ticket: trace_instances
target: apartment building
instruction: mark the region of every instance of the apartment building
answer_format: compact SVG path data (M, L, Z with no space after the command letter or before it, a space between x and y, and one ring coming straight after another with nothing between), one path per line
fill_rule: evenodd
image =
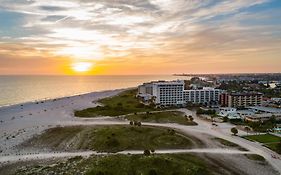
M204 87L201 89L196 89L188 90L184 90L184 101L187 103L204 104L218 104L219 100L219 97L222 92L222 90L209 87Z
M248 92L244 93L232 93L228 94L228 107L242 107L257 106L261 105L263 95L262 93L254 92Z
M183 105L188 103L209 104L217 104L219 100L219 97L222 92L222 90L212 88L208 87L205 87L201 89L184 90L185 84L183 80L176 80L174 81L156 81L148 83L144 83L144 84L139 86L138 89L138 96L142 98L145 101L151 100L153 97L153 102L158 105L165 105L163 106L172 105Z

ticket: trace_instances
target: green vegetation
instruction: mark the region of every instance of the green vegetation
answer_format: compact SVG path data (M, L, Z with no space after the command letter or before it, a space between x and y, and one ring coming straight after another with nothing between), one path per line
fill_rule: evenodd
M211 166L207 162L200 158L196 156L188 154L166 154L164 155L152 155L148 156L140 155L116 155L96 156L92 156L86 159L79 157L72 158L65 162L59 162L55 164L51 165L38 165L30 167L25 167L18 170L15 174L26 175L33 175L38 174L42 175L53 174L67 174L72 175L76 174L97 175L201 175L205 175L212 174L212 172L216 172L216 174L220 174L218 171L223 168L216 168Z
M276 117L272 116L274 117L271 117L268 121L260 122L245 122L245 124L251 127L251 129L252 127L254 131L259 132L266 132L270 129L274 128L278 122L276 121Z
M268 143L263 146L265 146L274 151L280 154L281 154L281 141L278 143Z
M137 91L138 90L134 89L132 90L128 90L119 94L119 95L99 100L99 102L103 104L105 106L99 106L92 108L85 109L80 111L75 111L75 116L78 117L87 117L108 116L116 116L128 114L138 112L142 112L155 110L154 106L147 106L141 103L140 102L138 98L136 98Z
M170 149L191 148L196 140L195 138L188 137L181 134L171 129L141 126L125 126L120 125L118 126L114 126L84 127L80 126L70 127L65 127L53 128L48 130L44 133L26 142L23 146L31 147L48 148L55 150L94 150L102 152L116 152L126 150L165 149Z
M265 97L271 98L274 97L281 97L281 90L277 88L272 89L267 86L263 84L260 84L256 81L238 81L240 82L234 81L230 81L228 82L224 82L218 87L221 89L227 90L228 92L232 92L234 91L239 92L243 89L247 89L249 91L257 91L263 93Z
M219 138L215 138L212 140L215 140L222 144L223 145L230 147L238 147L240 146L236 144L227 140Z
M197 125L193 120L193 118L185 116L183 112L175 111L165 111L163 112L154 112L152 113L150 112L139 114L134 113L136 114L126 116L125 118L131 121L152 122L161 123L177 123L187 125Z
M272 150L280 154L281 154L281 137L275 136L276 135L267 134L263 134L261 135L257 135L245 136L243 137L249 140L256 141L264 144L263 146L267 147Z
M213 138L213 140L215 140L219 142L219 143L228 147L238 148L236 149L243 151L249 151L247 149L240 146L234 143L224 139L218 138Z
M281 137L275 136L276 135L267 134L264 134L260 135L255 135L245 136L243 137L249 140L256 141L262 143L266 143L279 142L281 141Z
M256 154L247 154L245 155L248 159L257 161L264 162L266 161L264 157Z
M199 115L203 115L201 114L210 115L215 115L216 113L216 111L214 110L204 110L200 108L195 112Z
M238 134L238 130L234 127L235 128L231 128L231 133L232 131L233 135L237 135Z

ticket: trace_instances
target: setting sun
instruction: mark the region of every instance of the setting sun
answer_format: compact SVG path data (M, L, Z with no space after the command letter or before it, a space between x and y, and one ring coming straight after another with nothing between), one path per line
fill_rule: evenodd
M91 64L93 63L85 62L80 62L72 64L72 69L77 72L85 72L90 70L93 65Z

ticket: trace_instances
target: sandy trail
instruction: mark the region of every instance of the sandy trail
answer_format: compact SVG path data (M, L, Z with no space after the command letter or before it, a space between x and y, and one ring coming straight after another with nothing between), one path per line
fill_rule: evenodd
M32 137L37 134L39 134L45 130L49 128L58 126L70 122L78 122L82 121L87 122L87 120L76 118L73 117L73 111L86 108L96 106L95 100L96 101L103 98L115 95L125 90L116 90L99 92L95 92L87 94L61 98L59 99L42 101L38 102L33 102L0 108L0 154L7 154L15 152L15 146Z
M0 157L0 163L4 164L7 163L12 163L22 161L36 160L45 159L59 158L68 157L73 157L78 156L87 157L91 155L101 155L122 154L143 154L143 150L129 150L127 151L123 151L115 153L102 153L93 151L89 151L69 152L59 152L39 153L31 153L19 155L14 155L4 156ZM201 153L222 154L254 154L252 153L247 151L243 151L227 149L168 149L166 150L156 150L155 153L158 154L164 154L171 153L175 154L180 153Z

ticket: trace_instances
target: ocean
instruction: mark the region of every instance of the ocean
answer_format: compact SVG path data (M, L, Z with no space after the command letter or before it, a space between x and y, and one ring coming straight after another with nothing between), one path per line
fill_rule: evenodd
M123 88L134 87L145 82L156 80L164 80L187 79L191 79L189 77L166 75L125 75L123 76L0 76L0 106L4 106L9 105L22 103L39 100L56 98L75 95L80 94L97 91L111 90Z

